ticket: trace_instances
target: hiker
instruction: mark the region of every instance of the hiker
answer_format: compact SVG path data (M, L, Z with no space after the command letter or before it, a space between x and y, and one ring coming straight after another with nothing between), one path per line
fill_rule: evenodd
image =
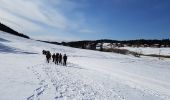
M44 50L42 52L43 55L46 55L46 52L48 51Z
M59 57L59 63L62 64L62 54L60 52Z
M56 58L55 56L56 56L54 52L52 56L52 57L54 63Z
M48 64L50 59L51 59L51 55L50 51L47 51L46 53L46 57Z
M66 54L64 54L63 59L63 66L66 66L67 64L67 58Z
M58 66L59 60L59 53L56 53L55 64L57 64Z

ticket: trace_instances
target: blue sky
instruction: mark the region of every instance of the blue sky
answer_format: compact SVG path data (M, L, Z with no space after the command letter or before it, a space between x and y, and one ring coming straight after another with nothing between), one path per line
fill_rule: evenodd
M170 0L0 0L0 21L19 31L37 39L52 40L56 40L60 41L65 40L78 40L99 39L115 39L119 40L136 39L141 39L139 38L148 39L157 39L170 38Z

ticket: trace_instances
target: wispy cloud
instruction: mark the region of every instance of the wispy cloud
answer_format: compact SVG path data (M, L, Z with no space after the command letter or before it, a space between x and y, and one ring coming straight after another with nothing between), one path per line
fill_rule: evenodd
M1 20L4 24L5 23L11 27L13 27L18 30L24 32L28 32L28 33L41 31L42 33L42 30L45 30L45 26L47 27L54 28L57 30L64 31L77 30L78 33L80 29L84 27L85 19L85 17L80 13L75 13L75 16L73 13L72 17L73 16L76 18L71 18L65 13L69 12L71 12L70 13L76 9L76 7L81 6L76 2L68 0L0 0L0 22ZM64 8L65 6L65 10Z
M13 15L13 16L10 16L10 18L6 15L8 14L3 15L1 14L1 16L9 19L9 20L13 20L13 17L14 16L17 17L21 19L21 20L32 21L33 24L33 21L42 23L53 27L60 28L66 28L67 26L66 18L63 15L56 11L47 7L45 7L49 5L45 5L43 1L37 0L38 1L28 0L1 0L0 2L1 12L2 13L2 10L5 11L10 14ZM19 21L18 23L20 23Z
M1 17L0 15L1 18L0 19L1 23L2 21L5 25L6 24L10 27L15 29L16 30L20 32L29 32L41 30L42 28L36 24L24 19L18 17L12 14L1 9L0 10Z

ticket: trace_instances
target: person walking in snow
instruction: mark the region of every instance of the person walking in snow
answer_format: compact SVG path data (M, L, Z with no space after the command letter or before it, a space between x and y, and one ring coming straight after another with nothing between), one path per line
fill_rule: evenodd
M58 66L59 60L59 53L56 53L55 64L57 64Z
M47 62L48 64L51 58L51 54L50 51L47 51L46 56Z
M62 54L60 52L59 57L59 63L62 64Z
M66 66L67 64L67 58L66 54L64 54L63 59L63 66Z
M42 54L45 54L45 50L44 51L43 49Z
M48 51L44 50L42 52L43 55L46 55L46 52Z
M52 56L53 62L55 62L56 56L54 52Z

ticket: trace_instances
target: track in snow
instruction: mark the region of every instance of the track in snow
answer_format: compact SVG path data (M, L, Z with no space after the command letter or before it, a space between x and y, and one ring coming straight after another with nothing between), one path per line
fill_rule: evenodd
M47 95L49 91L55 91L51 94L53 95L53 99L62 100L64 99L71 100L75 99L78 100L86 99L91 100L103 100L105 99L110 100L114 99L115 100L129 100L134 99L133 97L141 99L142 98L148 99L148 100L152 99L157 100L162 100L162 97L158 96L160 95L155 93L150 90L144 89L142 90L136 87L131 87L125 84L122 84L119 80L118 84L117 81L109 81L113 78L107 75L101 75L97 72L93 71L91 71L80 66L72 63L69 63L67 67L66 66L56 65L52 63L48 64L44 63L45 64L40 64L27 68L33 72L39 81L39 87L38 87L34 90L33 94L27 97L27 100L41 100L41 97ZM163 97L165 99L169 100L166 97ZM100 80L100 77L102 77L102 80ZM90 77L92 74L93 78ZM94 78L95 75L96 78Z
M67 67L59 65L58 66L54 64L50 63L51 64L41 64L30 67L28 67L35 75L40 82L39 85L41 86L35 89L33 94L28 97L27 100L37 100L41 99L41 96L45 94L46 90L51 88L55 88L55 95L54 99L70 99L68 100L77 99L86 99L90 100L99 99L112 99L114 98L116 100L125 100L125 98L114 91L110 90L106 90L101 84L95 82L89 78L85 76L81 75L81 70L87 70L75 64L69 63Z

